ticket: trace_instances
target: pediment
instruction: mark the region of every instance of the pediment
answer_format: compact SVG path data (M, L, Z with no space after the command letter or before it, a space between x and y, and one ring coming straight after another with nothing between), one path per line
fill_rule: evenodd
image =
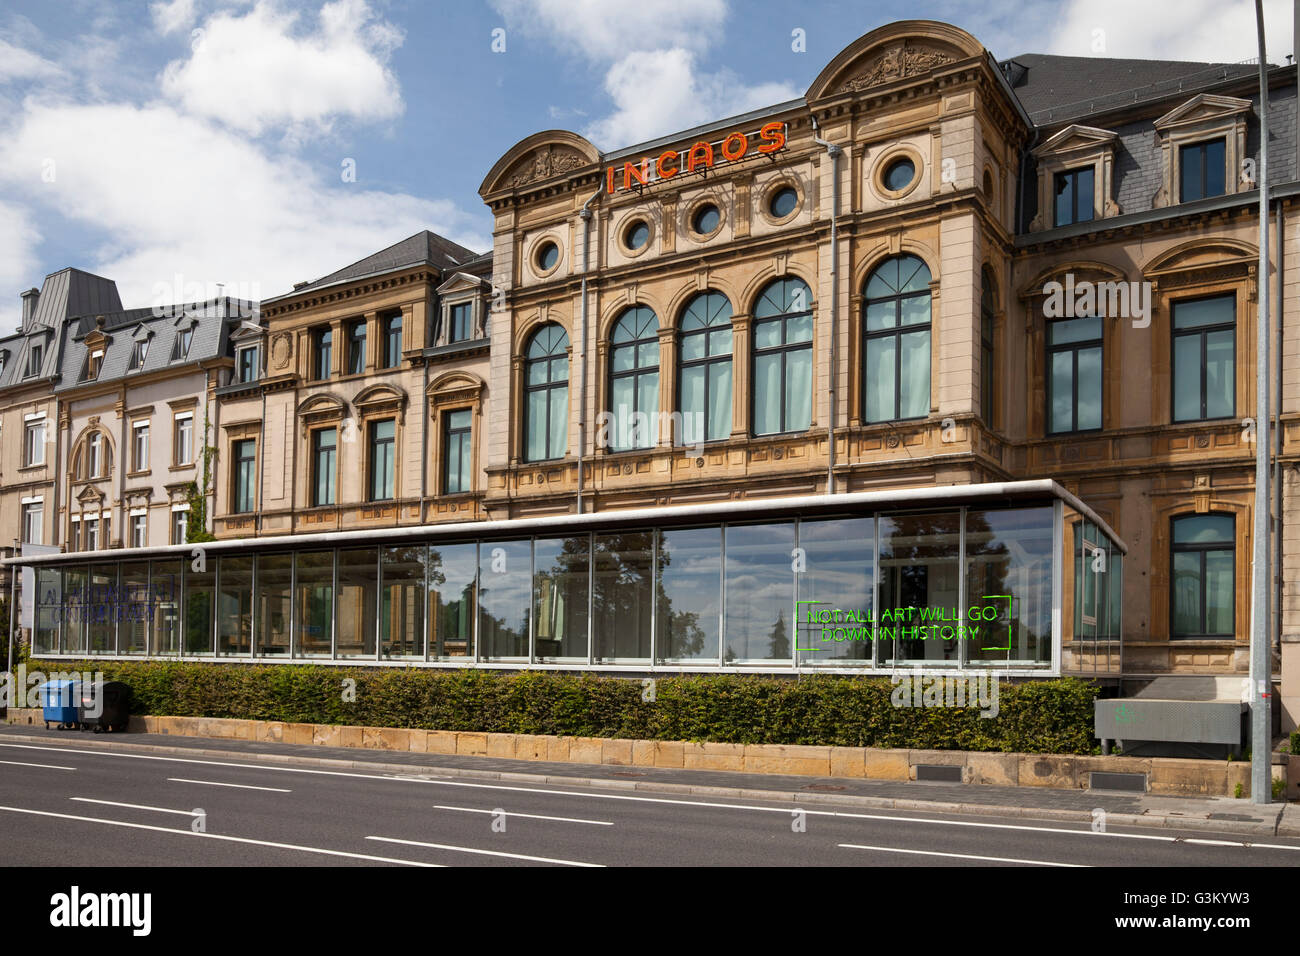
M983 46L970 34L951 25L934 21L910 20L893 23L870 32L852 43L833 59L807 89L807 100L857 92L922 75L983 53Z
M484 388L484 382L473 374L460 370L453 370L442 375L429 384L428 390L429 395L454 391L472 390L476 393Z
M1242 98L1202 93L1196 96L1157 119L1153 125L1159 131L1175 127L1189 125L1210 120L1222 119L1246 113L1252 109L1252 102Z
M230 334L230 339L235 342L249 340L261 339L265 335L266 329L259 324L245 320L240 322L238 328Z
M384 384L378 384L365 389L353 399L353 404L360 409L390 406L404 406L407 399L405 392L390 385Z
M502 189L517 189L564 176L581 168L599 165L601 155L590 142L578 134L561 130L547 130L525 138L505 153L489 172L478 190L483 197Z
M346 403L337 396L330 394L315 394L303 400L298 406L296 411L298 415L310 415L337 414L341 416L346 411Z
M1112 131L1078 124L1073 124L1056 133L1033 150L1033 154L1040 157L1069 152L1075 150L1113 146L1118 139L1118 134Z
M87 484L82 489L76 496L76 500L84 507L88 504L92 504L98 507L102 504L104 497L103 492L93 485Z
M456 272L435 290L440 295L445 295L468 291L476 291L489 284L486 279L461 272Z
M1213 240L1197 240L1182 244L1159 255L1144 267L1143 274L1150 276L1190 270L1237 265L1248 267L1257 264L1258 252L1254 247L1246 243L1231 240L1217 239Z

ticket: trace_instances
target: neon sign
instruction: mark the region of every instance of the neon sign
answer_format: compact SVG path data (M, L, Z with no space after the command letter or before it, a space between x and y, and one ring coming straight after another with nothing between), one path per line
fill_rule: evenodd
M645 156L637 162L625 161L621 167L607 166L605 177L606 191L612 194L617 190L649 185L671 179L679 174L706 171L720 164L738 162L753 150L759 154L770 155L784 148L786 141L786 128L784 123L771 121L756 131L745 133L737 131L716 142L700 141L683 150L668 150L653 158ZM615 181L621 171L621 184Z

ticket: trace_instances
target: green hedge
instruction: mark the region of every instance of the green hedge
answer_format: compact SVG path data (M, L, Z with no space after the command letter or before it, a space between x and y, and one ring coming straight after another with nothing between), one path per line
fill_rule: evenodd
M816 675L798 679L730 674L657 678L654 701L644 701L642 681L590 674L408 668L343 668L315 665L231 665L194 662L30 661L29 671L103 671L105 678L127 682L133 690L132 713L472 731L698 741L860 746L1012 752L1089 754L1095 752L1092 703L1098 692L1096 685L1071 678L1000 685L998 717L982 718L976 708L902 708L891 705L891 683L885 678ZM344 686L347 680L355 680L355 701L345 701Z

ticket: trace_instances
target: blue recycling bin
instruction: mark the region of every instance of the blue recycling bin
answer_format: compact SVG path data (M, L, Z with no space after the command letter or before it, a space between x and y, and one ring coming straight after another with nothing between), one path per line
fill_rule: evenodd
M77 728L80 723L78 708L81 701L79 682L74 680L57 680L45 683L41 689L44 722L47 730L52 722L57 724L60 729Z

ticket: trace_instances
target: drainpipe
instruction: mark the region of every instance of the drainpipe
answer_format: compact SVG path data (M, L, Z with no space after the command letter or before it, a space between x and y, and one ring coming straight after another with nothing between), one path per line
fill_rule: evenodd
M1274 585L1276 606L1276 626L1272 634L1273 651L1280 656L1281 648L1283 601L1283 529L1284 525L1282 460L1283 440L1280 418L1282 412L1281 391L1284 360L1282 347L1285 306L1284 290L1283 201L1274 201L1277 260L1277 298L1276 302L1277 344L1277 420L1275 424L1273 476L1276 508L1275 563Z
M421 448L422 452L420 513L419 524L426 524L426 506L428 487L428 463L430 456L428 444L430 405L428 393L428 366L426 358L422 364L422 372L423 386L422 443Z
M588 362L587 329L588 307L587 278L589 267L589 240L592 214L589 205L603 193L603 179L602 186L583 204L580 214L583 224L583 235L580 322L580 337L582 352L578 430L579 434L578 479L576 514L583 514L584 468L584 459L586 447L586 411Z
M126 386L124 382L121 391L122 410L120 432L120 440L118 462L118 492L119 500L116 519L119 538L125 547L127 540L125 536L128 510L125 498L125 477L129 466L132 449L128 446L128 416L129 412ZM105 540L106 547L112 547L112 540ZM103 523L101 514L100 523L101 529Z
M827 494L835 494L835 480L834 476L835 456L834 432L836 413L836 359L838 279L838 253L837 220L840 195L839 159L842 155L842 149L838 146L820 138L817 119L814 113L811 117L814 143L826 149L831 164L832 186L832 200L830 242L831 265L830 269L831 285L830 311L829 364L828 382L829 388Z

